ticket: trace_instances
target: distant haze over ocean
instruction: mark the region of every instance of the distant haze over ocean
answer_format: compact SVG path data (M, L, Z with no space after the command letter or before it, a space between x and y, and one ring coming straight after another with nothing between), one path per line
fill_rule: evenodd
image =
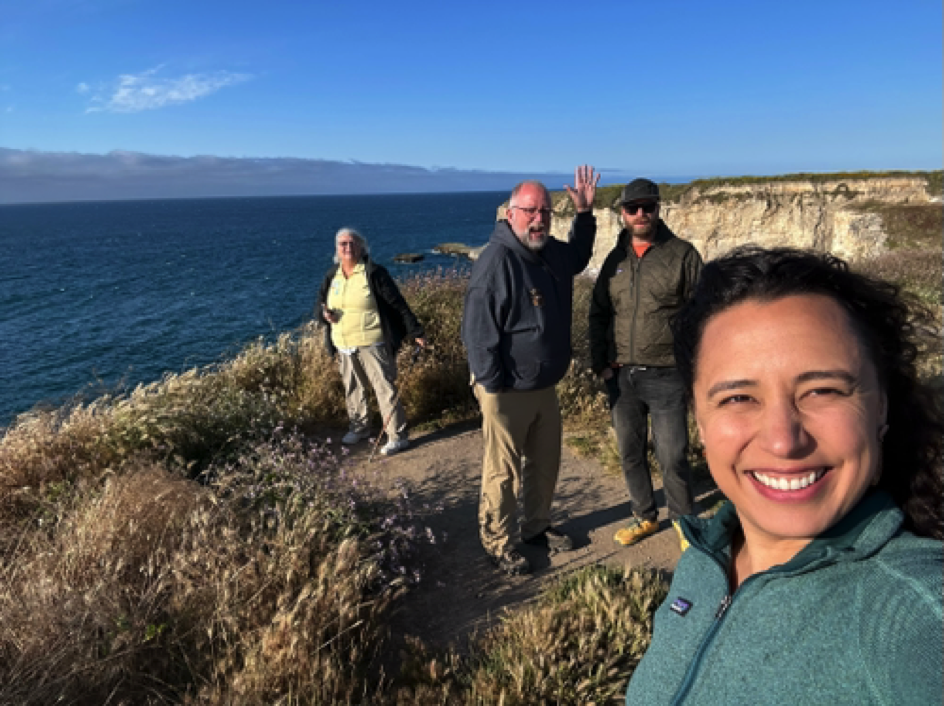
M522 179L539 179L552 189L559 189L574 178L572 173L516 173L421 167L403 165L288 158L231 158L208 156L182 157L154 155L116 150L105 155L0 149L0 203L23 203L144 199L402 193L424 193L509 190ZM602 167L603 183L622 183L640 175ZM691 181L688 177L663 177L647 174L651 179L676 183Z

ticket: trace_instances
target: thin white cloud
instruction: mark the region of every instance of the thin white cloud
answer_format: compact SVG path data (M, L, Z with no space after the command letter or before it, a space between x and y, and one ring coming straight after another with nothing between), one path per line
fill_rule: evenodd
M89 85L81 81L76 87L76 92L80 94L86 94L91 90Z
M163 67L159 66L137 74L124 74L119 76L109 95L100 92L94 95L86 112L101 112L130 113L157 109L172 105L192 102L209 95L225 87L237 84L251 79L252 75L221 71L198 74L188 74L174 78L165 78L156 76ZM88 86L82 82L79 87Z

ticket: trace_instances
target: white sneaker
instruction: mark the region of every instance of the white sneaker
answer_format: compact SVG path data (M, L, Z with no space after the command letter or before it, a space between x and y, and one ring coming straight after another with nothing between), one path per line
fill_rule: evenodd
M345 445L353 445L369 437L369 431L358 432L350 431L341 438L341 443Z
M406 439L402 439L398 440L390 440L381 448L380 453L383 455L388 456L392 455L409 447L409 441Z

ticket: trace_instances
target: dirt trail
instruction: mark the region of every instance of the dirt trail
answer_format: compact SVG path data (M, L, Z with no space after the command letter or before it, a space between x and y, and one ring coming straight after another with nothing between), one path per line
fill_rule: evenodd
M503 612L535 597L551 578L584 566L597 563L672 571L680 553L678 538L667 519L661 489L657 490L662 531L633 547L623 547L613 542L613 535L631 514L623 477L605 472L598 462L576 456L565 447L553 512L553 522L575 538L575 551L550 555L546 548L520 544L518 549L532 563L533 573L520 577L507 577L492 566L478 540L477 511L482 455L482 438L477 424L460 424L437 432L413 434L410 449L389 458L377 454L369 467L369 475L385 484L392 495L406 489L422 523L446 540L421 547L422 581L403 598L391 622L391 634L400 641L404 635L416 635L432 648L455 644L461 651L471 635L490 626ZM350 460L363 468L371 448L364 442L353 449ZM696 487L696 495L712 490Z

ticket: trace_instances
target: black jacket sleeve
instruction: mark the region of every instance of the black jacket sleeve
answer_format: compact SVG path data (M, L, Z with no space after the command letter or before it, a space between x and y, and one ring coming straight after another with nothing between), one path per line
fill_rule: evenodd
M389 333L389 343L394 353L398 350L404 338L414 339L424 337L424 329L402 295L393 279L384 267L376 265L371 278L374 284L374 288L381 320L386 323Z
M327 298L329 289L332 281L337 271L336 265L329 269L325 276L319 289L318 300L315 307L314 318L317 323L323 330L324 344L330 356L334 357L336 350L331 340L330 324L325 321L322 313L327 304Z
M571 262L573 269L572 275L576 276L586 268L592 256L596 233L596 219L591 210L584 213L579 213L574 217L571 227L568 244L574 257Z

